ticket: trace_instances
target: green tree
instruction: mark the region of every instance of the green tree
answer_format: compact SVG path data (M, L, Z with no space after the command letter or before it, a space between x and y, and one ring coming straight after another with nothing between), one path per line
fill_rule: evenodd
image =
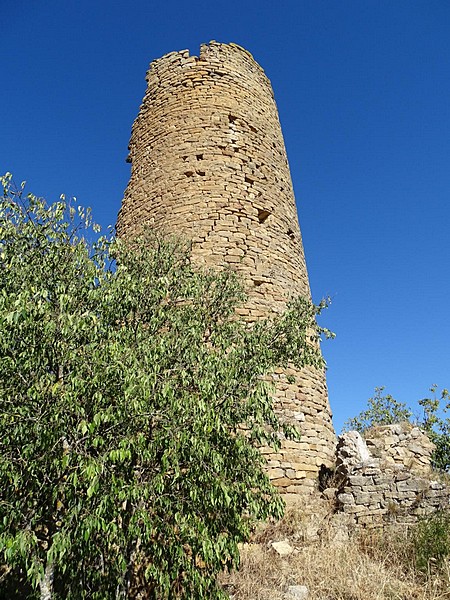
M355 417L348 420L344 425L344 431L357 430L362 434L373 426L397 423L404 421L411 421L412 413L406 404L398 402L389 394L383 394L385 387L377 387L375 390L375 395L368 400L368 408Z
M323 366L315 341L322 332L314 321L318 308L298 298L285 314L251 324L236 319L235 308L245 299L238 277L230 271L206 272L193 268L188 249L183 243L147 235L131 244L107 236L90 243L93 226L89 212L63 199L51 205L13 185L10 174L2 178L4 192L0 204L0 509L0 551L4 559L0 572L1 597L97 599L133 597L141 589L150 598L224 598L215 581L218 571L239 565L238 543L247 539L256 520L281 515L283 504L266 477L257 445L264 441L277 447L280 435L298 435L287 426L281 427L272 405L272 389L267 377L275 367L289 364Z
M419 404L422 408L424 412L421 423L432 441L435 445L435 450L433 454L433 466L437 469L443 471L450 471L450 419L447 415L450 408L450 395L448 389L443 389L438 397L437 393L438 389L436 385L430 387L431 397L420 400Z

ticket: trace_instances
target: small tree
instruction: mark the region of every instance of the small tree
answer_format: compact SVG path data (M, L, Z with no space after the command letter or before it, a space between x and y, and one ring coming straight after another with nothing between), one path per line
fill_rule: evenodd
M440 471L450 471L450 418L446 416L450 408L450 395L447 389L442 390L438 398L437 393L438 387L434 384L430 389L432 396L419 401L419 405L423 408L424 413L422 423L422 425L427 432L431 440L435 445L435 450L432 458L434 467Z
M404 421L409 421L413 414L406 404L398 402L389 394L383 395L385 387L376 387L374 396L368 400L368 408L355 417L348 420L344 425L344 431L357 430L362 434L372 427L379 425L387 425Z
M299 298L285 314L249 325L237 319L235 309L245 298L237 276L229 271L217 273L196 270L191 264L188 248L179 242L146 236L129 245L110 236L88 243L93 227L89 213L64 199L49 206L42 200L13 187L9 174L2 179L4 193L0 205L0 496L0 547L5 562L0 585L4 597L78 598L129 598L144 588L146 598L219 598L225 596L215 584L218 571L239 565L238 543L248 538L255 520L281 516L283 504L268 481L257 445L262 442L278 445L280 435L296 435L295 431L280 425L272 406L272 390L266 377L275 367L289 364L323 366L315 342L321 332L315 324L316 307Z

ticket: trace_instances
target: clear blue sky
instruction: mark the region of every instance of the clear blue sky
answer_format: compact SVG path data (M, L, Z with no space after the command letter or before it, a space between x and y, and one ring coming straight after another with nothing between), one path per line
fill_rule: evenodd
M429 385L450 386L450 268L450 2L446 0L194 0L130 0L124 3L111 0L1 0L3 26L0 41L2 88L0 96L1 133L0 170L12 172L18 181L27 179L29 190L54 200L63 192L92 207L97 220L102 225L114 224L130 171L125 161L130 131L145 89L144 75L150 61L168 52L188 48L197 55L200 43L210 41L235 42L249 49L271 79L279 109L293 178L314 300L330 294L334 301L323 322L337 333L337 339L323 345L328 365L328 383L336 428L362 409L376 386L385 385L396 399L410 403L426 395Z

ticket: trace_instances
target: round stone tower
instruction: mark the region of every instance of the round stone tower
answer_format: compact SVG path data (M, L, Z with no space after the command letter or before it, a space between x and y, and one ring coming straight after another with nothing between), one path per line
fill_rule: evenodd
M132 165L131 177L118 218L117 231L119 235L133 235L146 223L157 229L189 237L193 242L193 257L200 264L208 266L231 265L243 275L249 299L239 312L244 318L255 319L283 309L291 296L311 296L290 173L271 83L249 52L235 44L212 43L201 46L199 57L189 55L189 51L173 52L153 62L147 74L148 86L137 118L133 125L128 158ZM285 441L277 455L269 448L261 449L267 456L271 480L287 494L311 491L321 465L330 466L333 461L335 442L324 372L309 368L296 373L296 384L288 383L286 371L275 374L277 405L284 418L298 425L302 434L301 442Z

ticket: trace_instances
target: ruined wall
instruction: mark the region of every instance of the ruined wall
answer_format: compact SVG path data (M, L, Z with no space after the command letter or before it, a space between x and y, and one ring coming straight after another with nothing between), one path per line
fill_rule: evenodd
M130 146L131 178L125 194L117 225L118 235L132 235L148 222L156 229L189 237L193 242L193 255L198 264L210 266L231 265L243 275L250 300L239 311L244 318L255 319L283 309L291 296L310 296L309 285L289 168L271 84L261 68L247 51L237 45L213 43L201 46L199 57L189 55L189 51L173 52L153 62L147 74L148 86L137 118L133 126ZM320 465L333 462L335 441L324 373L313 369L306 369L296 374L297 384L288 383L286 373L277 373L277 406L285 418L299 426L303 434L300 442L284 442L279 454L263 448L269 461L271 478L283 491L295 493L312 489Z
M381 464L387 468L399 466L404 467L414 473L425 476L431 475L431 463L432 455L435 447L424 431L408 422L403 422L389 425L372 427L364 436L368 450L374 458L380 458Z
M336 476L337 488L330 488L324 491L325 496L336 501L336 511L347 517L347 525L355 527L379 527L388 524L410 524L438 510L450 510L450 488L436 477L431 470L431 453L434 446L423 431L407 423L378 427L368 431L366 441L355 431L346 433L339 437L337 449L337 472ZM371 448L376 450L376 457L370 452ZM376 445L368 442L375 439Z

